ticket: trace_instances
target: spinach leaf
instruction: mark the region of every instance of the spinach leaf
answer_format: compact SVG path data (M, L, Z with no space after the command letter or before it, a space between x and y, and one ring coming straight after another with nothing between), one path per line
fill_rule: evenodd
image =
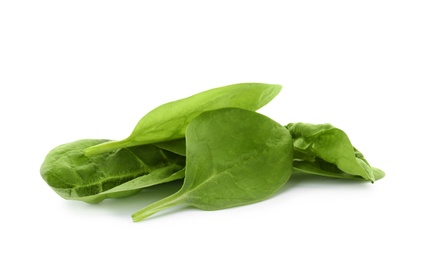
M115 198L128 196L136 193L146 187L182 178L184 177L185 157L164 150L152 145L145 145L121 149L111 152L89 157L84 154L83 149L94 145L103 143L109 140L101 140L85 139L66 144L61 145L51 150L46 157L41 167L41 174L43 178L50 187L63 198L67 199L84 201L90 203L97 203L107 198Z
M123 140L119 141L106 142L95 146L90 147L85 150L86 155L93 155L121 148L167 141L183 138L188 124L196 117L205 111L228 107L237 107L255 111L269 102L281 91L281 85L276 85L257 83L241 83L208 90L186 98L161 105L148 113L140 120L129 137Z
M184 183L181 189L174 194L150 205L132 215L134 221L139 221L163 209L176 205L188 205L205 210L215 210L258 202L272 195L286 183L292 173L292 139L287 129L269 118L255 112L237 108L226 108L204 113L192 121L188 127L186 132L187 162Z
M361 152L354 148L345 132L329 124L318 124L296 123L291 123L286 126L293 138L294 142L294 171L299 172L321 175L330 177L356 179L363 179L373 182L384 177L384 172L374 167L371 167Z

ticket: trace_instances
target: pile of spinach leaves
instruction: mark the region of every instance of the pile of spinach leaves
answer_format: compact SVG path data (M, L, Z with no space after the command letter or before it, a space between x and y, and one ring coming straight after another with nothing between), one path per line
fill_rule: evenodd
M242 83L212 89L183 99L164 104L147 113L138 123L130 135L123 140L113 141L102 139L85 139L61 145L51 150L46 157L40 169L41 176L54 191L65 199L83 201L89 203L97 203L107 198L118 198L133 195L148 187L176 180L183 179L183 185L179 191L138 211L132 215L134 221L139 221L161 210L176 205L187 205L206 210L215 210L258 202L271 196L287 182L293 172L320 175L328 177L369 181L373 182L384 177L384 172L370 165L361 152L353 146L345 132L329 124L292 123L283 126L271 119L255 111L267 104L279 93L282 87L278 85L257 83Z

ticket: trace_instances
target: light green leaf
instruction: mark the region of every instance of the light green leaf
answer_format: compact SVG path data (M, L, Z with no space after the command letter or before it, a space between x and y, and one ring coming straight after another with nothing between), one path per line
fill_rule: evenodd
M146 144L157 143L184 138L186 129L189 123L203 112L228 107L236 107L254 111L262 107L274 98L281 91L281 86L277 85L257 83L241 83L208 90L186 98L161 105L148 113L140 120L129 137L120 141L113 141L90 147L85 150L86 155L93 155L122 148Z

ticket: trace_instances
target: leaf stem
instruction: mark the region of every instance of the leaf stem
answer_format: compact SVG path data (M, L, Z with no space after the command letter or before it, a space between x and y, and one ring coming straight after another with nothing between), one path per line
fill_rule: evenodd
M129 141L123 140L121 141L111 141L92 146L85 149L84 150L85 155L87 156L91 156L99 154L106 152L108 152L119 149L131 146L131 142Z
M134 222L137 222L142 220L160 211L173 206L177 205L184 204L184 200L183 191L182 193L181 190L171 195L152 204L151 204L144 208L132 214L132 218Z

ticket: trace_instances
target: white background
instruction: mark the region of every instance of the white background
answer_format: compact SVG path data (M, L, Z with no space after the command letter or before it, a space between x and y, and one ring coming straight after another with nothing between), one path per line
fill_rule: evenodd
M2 241L0 259L23 259L27 255L40 259L220 259L416 259L433 259L433 220L434 176L432 158L432 90L434 82L434 6L432 1L369 1L176 1L6 1L0 1L0 31L1 197L0 234ZM354 145L363 152L372 165L384 170L388 176L373 184L313 177L307 178L294 177L276 196L257 204L224 210L207 212L191 208L176 208L162 212L143 222L133 223L129 214L179 189L179 183L169 184L163 192L151 188L136 196L119 200L108 200L96 205L63 200L46 185L39 174L39 167L49 150L60 144L84 138L124 139L144 114L158 105L212 88L240 82L264 82L284 85L281 93L260 112L283 124L291 122L331 123L347 132Z

